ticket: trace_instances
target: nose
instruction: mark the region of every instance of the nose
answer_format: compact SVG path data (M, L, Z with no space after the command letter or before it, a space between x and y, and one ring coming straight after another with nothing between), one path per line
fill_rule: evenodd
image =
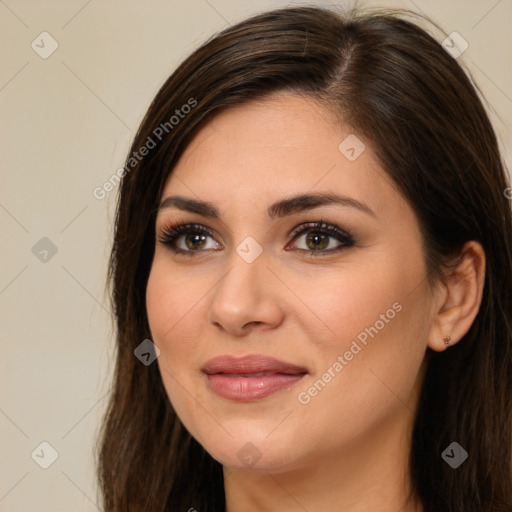
M208 315L209 323L234 336L245 336L255 329L275 328L283 321L282 301L278 298L280 282L268 267L268 262L263 252L254 262L248 263L234 251L228 262L227 270L214 289L209 306Z

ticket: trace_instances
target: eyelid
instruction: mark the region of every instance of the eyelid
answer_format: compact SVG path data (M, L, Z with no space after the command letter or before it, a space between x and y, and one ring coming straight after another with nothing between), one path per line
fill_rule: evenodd
M333 237L335 235L345 236L347 239L352 237L351 233L339 227L334 224L328 223L321 219L318 221L310 221L302 223L296 227L289 233L289 237L293 239L298 235L308 230L308 229L312 231L316 229L320 232L324 232L333 233Z

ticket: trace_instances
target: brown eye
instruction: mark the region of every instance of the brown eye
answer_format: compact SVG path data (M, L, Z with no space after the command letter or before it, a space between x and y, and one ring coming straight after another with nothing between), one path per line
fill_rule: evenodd
M310 233L306 238L306 243L308 247L314 250L324 250L329 244L329 236L325 235L321 233L314 232L310 232Z
M312 222L304 224L295 229L291 235L294 242L294 249L297 250L308 252L313 256L336 252L354 246L356 242L350 233L334 225L327 224L321 221L319 222ZM300 241L304 236L304 240L301 244Z
M203 248L205 244L206 236L201 234L194 234L192 235L185 235L185 236L184 240L187 247L192 250L202 249Z
M217 242L213 237L213 233L207 228L201 225L195 224L179 224L177 225L171 225L164 229L159 239L160 243L168 247L175 253L185 253L191 255L213 249L217 250L222 248L222 245ZM213 242L208 242L210 238Z

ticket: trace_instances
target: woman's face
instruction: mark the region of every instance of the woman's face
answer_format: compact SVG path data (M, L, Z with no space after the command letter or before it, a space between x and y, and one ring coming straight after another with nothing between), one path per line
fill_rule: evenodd
M277 94L270 98L223 111L198 133L188 147L165 184L156 224L156 248L147 288L147 309L153 340L161 352L157 361L168 396L183 424L214 458L227 467L281 471L360 451L394 436L403 439L412 424L429 330L433 316L433 299L427 284L419 227L414 213L377 162L365 137L337 124L329 112L314 102L292 94ZM163 243L170 223L203 225L207 233L192 227ZM171 200L177 195L191 202Z

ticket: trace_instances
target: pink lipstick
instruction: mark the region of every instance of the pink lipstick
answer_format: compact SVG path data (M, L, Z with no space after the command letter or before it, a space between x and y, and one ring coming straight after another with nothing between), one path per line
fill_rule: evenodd
M303 378L308 373L305 368L278 360L274 358L262 355L253 355L238 357L225 355L213 358L204 365L203 371L207 376L210 389L215 393L230 400L244 402L262 399L282 389L289 387Z

